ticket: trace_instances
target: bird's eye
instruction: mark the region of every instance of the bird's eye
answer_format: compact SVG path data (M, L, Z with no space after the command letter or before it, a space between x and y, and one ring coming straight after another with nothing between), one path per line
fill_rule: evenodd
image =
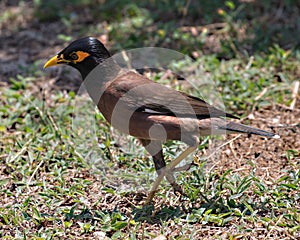
M73 60L77 60L78 59L78 55L74 52L70 54L70 58Z

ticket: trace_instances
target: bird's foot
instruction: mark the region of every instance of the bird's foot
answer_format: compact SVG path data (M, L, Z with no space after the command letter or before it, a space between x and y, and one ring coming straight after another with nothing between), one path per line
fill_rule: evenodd
M157 191L150 191L150 193L148 195L146 200L143 205L145 206L149 205L152 201L156 192Z
M178 185L175 181L175 176L174 178L173 173L178 172L184 171L188 171L192 166L198 166L198 164L194 162L186 164L183 166L172 169L169 169L167 175L166 173L166 177L169 183L170 183L174 190L175 194L178 193L182 196L186 197L186 195L182 189L182 187Z
M190 163L189 163L183 166L171 169L167 167L166 167L159 172L159 175L154 184L144 204L144 206L149 205L152 201L155 194L159 185L163 178L165 176L168 182L170 183L174 190L175 194L180 194L180 196L186 196L181 186L176 183L175 178L173 174L175 172L185 171L189 170L192 166L197 166L198 164L194 162Z
M175 194L179 194L181 196L185 196L185 194L181 187L181 185L180 187L177 183L173 182L174 183L170 183L173 189Z
M170 183L174 190L175 195L176 194L179 194L185 196L185 195L181 187L181 186L176 183L175 178L173 174L174 171L170 169L169 168L167 175L166 173L166 178L169 183Z
M158 187L163 179L165 175L165 174L160 173L152 186L151 190L148 196L147 197L146 202L145 200L144 206L147 205L149 205L150 202L152 202L152 200L156 192Z

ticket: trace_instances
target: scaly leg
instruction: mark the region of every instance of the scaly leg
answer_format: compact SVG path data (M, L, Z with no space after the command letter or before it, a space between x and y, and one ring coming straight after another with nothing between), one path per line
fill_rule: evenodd
M163 178L166 174L168 180L170 179L172 185L175 183L178 188L181 190L180 188L175 182L174 175L173 177L172 172L177 165L190 154L194 151L196 150L197 146L191 146L193 147L189 147L183 152L174 160L170 163L170 165L162 169L159 170L163 170L159 172L159 175L154 183L150 192L146 200L145 205L151 202L153 198L158 187L163 179Z
M172 171L179 163L180 165L180 162L190 155L190 154L196 150L198 146L190 146L175 159L171 162L167 168Z
M140 139L140 140L142 144L151 155L153 159L156 171L158 175L158 178L162 173L161 182L163 178L164 175L169 183L170 183L176 193L177 192L182 193L181 187L175 182L175 178L172 173L168 173L168 174L163 173L166 169L166 165L163 154L161 141L150 140ZM155 193L156 192L150 192L150 196L147 197L152 199ZM152 189L157 189L158 186L153 186Z

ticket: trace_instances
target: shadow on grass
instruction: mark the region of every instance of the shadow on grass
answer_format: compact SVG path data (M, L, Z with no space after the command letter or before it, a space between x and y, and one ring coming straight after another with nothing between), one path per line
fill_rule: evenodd
M199 197L203 200L202 203L195 204L195 206L189 207L185 204L190 199L186 199L179 204L174 206L170 206L166 204L156 207L152 204L146 206L138 207L134 207L132 211L133 219L137 222L146 222L150 224L160 224L169 220L172 219L184 217L185 218L189 215L195 215L197 220L190 221L192 222L200 222L207 216L212 216L217 221L210 221L213 223L217 223L217 225L224 225L229 222L224 221L225 218L230 217L238 217L250 216L255 213L255 215L261 216L265 216L269 214L270 210L265 204L249 203L236 203L235 201L218 197L214 197L209 199L200 193Z
M168 221L168 220L180 217L184 212L181 210L180 206L172 207L174 206L162 205L159 209L155 209L154 204L149 204L151 205L147 205L140 208L134 208L132 212L133 218L136 222L146 222L152 224L156 223L157 224L161 224L161 222Z

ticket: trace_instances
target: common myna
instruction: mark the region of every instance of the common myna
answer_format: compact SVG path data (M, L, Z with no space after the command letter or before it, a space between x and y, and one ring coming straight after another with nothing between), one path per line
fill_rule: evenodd
M172 172L189 168L192 164L186 165L185 167L175 168L180 162L196 149L199 143L199 136L205 136L214 134L239 133L254 134L272 138L278 138L279 136L269 132L241 124L227 121L226 118L236 118L236 117L216 108L199 98L172 89L158 83L156 83L132 70L124 70L112 59L110 54L101 42L95 38L90 37L86 37L75 41L45 63L44 68L62 64L67 64L77 69L81 74L86 88L90 96L108 122L117 129L138 138L146 149L152 156L158 176L147 198L146 203L151 201L160 183L165 176L174 188L175 191L181 192L181 188L176 183ZM167 166L164 159L162 149L162 143L167 140L180 140L187 144L189 147Z

